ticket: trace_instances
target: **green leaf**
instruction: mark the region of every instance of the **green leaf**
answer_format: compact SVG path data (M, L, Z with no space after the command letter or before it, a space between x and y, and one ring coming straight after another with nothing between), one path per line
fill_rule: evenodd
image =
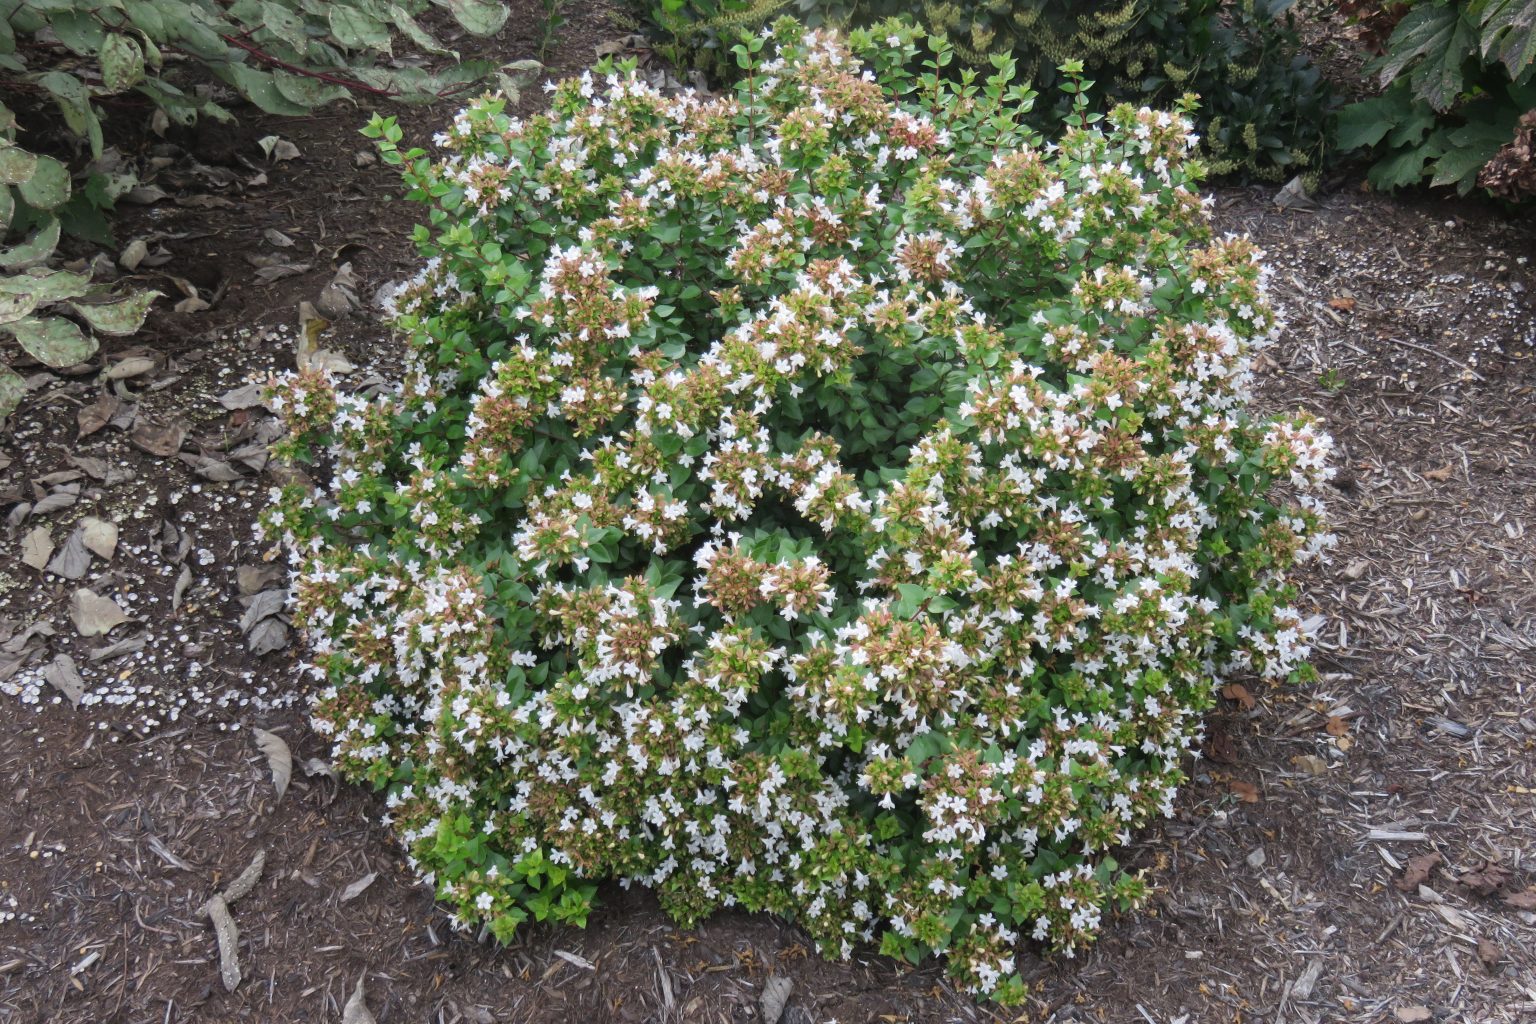
M1447 45L1455 32L1460 15L1456 7L1422 4L1413 8L1399 23L1389 40L1386 55L1375 66L1382 87L1390 84L1407 67L1422 56L1432 60L1444 58Z
M89 274L78 274L41 267L34 267L22 273L0 279L0 295L28 295L39 305L71 299L86 295L92 283Z
M10 226L15 209L15 203L9 186L0 185L0 236L3 236Z
M18 320L32 312L38 304L38 300L36 296L30 293L24 293L12 294L0 293L0 325Z
M51 14L49 24L60 42L77 55L90 56L98 53L107 34L105 27L91 11L81 10Z
M307 52L311 40L302 17L281 3L264 2L260 4L261 18L261 27L292 48L295 56L301 57Z
M1416 184L1424 176L1426 163L1436 154L1427 151L1427 147L1415 147L1406 149L1379 161L1370 168L1367 177L1375 187L1386 190Z
M0 269L19 270L44 262L53 254L60 237L60 225L57 219L51 217L33 235L27 242L0 253Z
M0 419L6 418L14 411L25 396L27 392L23 378L7 366L0 364Z
M456 20L466 31L479 36L492 36L501 29L506 22L509 12L508 7L503 3L486 0L435 0L440 4L446 4Z
M229 64L222 71L222 76L239 90L241 94L267 113L289 116L298 116L309 113L309 108L291 101L279 91L272 73L258 70L242 64Z
M1493 0L1484 10L1482 17L1482 37L1480 51L1485 59L1491 56L1499 63L1504 64L1511 78L1517 78L1536 58L1536 6L1528 0Z
M457 53L444 47L431 33L427 31L402 6L394 5L390 9L390 15L395 27L417 47L427 53L457 57Z
M1338 112L1335 141L1341 150L1352 150L1376 145L1391 128L1398 124L1406 112L1402 104L1389 97L1380 97L1348 105Z
M345 49L389 52L390 36L386 26L357 8L346 3L331 3L328 18L333 36Z
M95 339L84 334L77 324L61 317L27 318L5 325L3 329L12 333L24 349L35 358L52 367L64 367L77 364L89 358L99 347Z
M53 210L67 201L72 193L69 171L62 163L51 157L43 156L38 158L34 173L28 180L19 184L18 189L21 198L36 210Z
M107 37L101 48L99 57L105 91L110 94L123 92L137 85L144 77L145 59L143 51L137 41L126 35L115 33Z
M1422 64L1414 69L1410 79L1416 96L1425 100L1438 111L1447 111L1456 103L1464 83L1463 67L1473 54L1475 43L1475 28L1466 17L1458 17L1455 21L1450 36L1441 49L1428 51Z
M151 305L162 293L155 291L143 291L116 302L99 304L70 303L70 307L99 333L114 336L125 336L134 334L140 329Z
M352 92L344 86L333 84L311 77L297 75L282 71L273 71L272 80L278 92L287 100L311 109L320 107L337 100L349 98Z
M18 185L29 180L35 172L39 158L35 155L14 145L8 145L0 149L0 184L9 185Z

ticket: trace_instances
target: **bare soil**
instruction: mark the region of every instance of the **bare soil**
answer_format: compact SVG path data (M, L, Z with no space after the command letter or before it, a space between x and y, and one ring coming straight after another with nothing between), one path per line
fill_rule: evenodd
M612 888L587 930L531 927L508 949L455 933L406 871L374 795L304 769L327 750L306 724L298 647L279 617L247 610L258 592L282 587L250 529L272 477L260 454L274 427L264 410L219 404L253 375L293 366L298 302L316 300L342 264L351 264L361 308L334 319L321 341L357 363L356 384L388 376L398 347L367 309L371 292L409 269L412 210L396 199L393 174L358 157L365 111L339 108L296 122L243 113L240 125L160 142L162 198L121 215L120 243L143 238L154 262L126 277L169 294L144 334L106 352L87 373L43 376L0 447L8 535L0 546L0 778L0 1023L337 1021L360 978L377 1022L747 1022L761 1019L758 1001L771 975L794 982L785 1022L1072 1021L1122 1023L1536 1021L1536 451L1536 225L1474 203L1372 196L1352 181L1306 210L1277 208L1272 190L1218 189L1217 225L1253 234L1267 250L1290 329L1265 370L1261 400L1269 408L1308 407L1324 418L1339 444L1334 558L1302 580L1308 607L1326 617L1315 687L1231 687L1175 818L1139 837L1124 859L1150 869L1159 889L1150 907L1110 922L1097 949L1075 960L1031 960L1029 1003L1004 1014L953 992L933 963L910 970L868 953L845 964L822 962L794 927L764 916L721 914L692 932L674 928L646 893ZM117 523L117 547L70 579L23 563L23 540L41 525L57 552L86 515ZM264 850L263 879L233 907L244 979L232 994L221 985L215 937L201 907ZM557 75L587 66L597 44L624 36L590 3L575 3L549 64ZM80 637L69 613L77 587L114 599L132 618L106 637ZM527 2L493 46L507 61L533 56L542 14ZM290 787L278 798L254 729L282 736L295 762ZM71 657L86 689L78 707L47 676ZM424 139L448 111L401 112L412 137ZM269 160L256 141L275 133L297 146L297 159ZM101 406L103 393L117 397L116 422L81 435ZM154 366L114 382L100 373L140 354ZM258 656L248 646L260 630L279 648ZM163 455L166 428L186 435Z

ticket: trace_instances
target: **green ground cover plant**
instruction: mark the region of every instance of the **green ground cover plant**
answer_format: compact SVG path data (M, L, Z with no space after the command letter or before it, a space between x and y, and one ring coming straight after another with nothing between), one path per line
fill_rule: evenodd
M1112 856L1140 825L1168 812L1218 685L1235 673L1306 676L1307 631L1284 574L1328 544L1315 489L1327 475L1328 438L1304 414L1265 420L1247 411L1254 357L1279 331L1252 245L1210 235L1187 116L1120 105L1098 117L1065 67L1076 100L1056 143L1021 121L1033 98L1004 59L993 76L940 75L950 51L898 22L840 37L786 20L734 51L744 73L732 95L659 94L626 63L559 83L547 113L517 118L494 96L470 103L427 150L404 150L393 118L368 127L429 214L416 236L425 264L392 298L408 364L397 390L348 394L322 369L276 380L270 400L291 427L281 452L300 472L275 494L262 531L294 565L297 614L314 646L315 720L345 777L378 786L411 863L463 925L509 940L524 920L584 923L603 879L650 886L682 924L731 905L792 917L834 958L867 943L911 961L940 954L961 984L1007 1002L1023 996L1015 950L1031 940L1071 952L1093 941L1106 911L1136 904L1147 885Z

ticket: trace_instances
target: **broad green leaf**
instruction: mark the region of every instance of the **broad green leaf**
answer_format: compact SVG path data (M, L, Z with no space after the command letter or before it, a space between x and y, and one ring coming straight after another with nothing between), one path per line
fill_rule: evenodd
M143 79L145 62L144 54L137 41L127 35L113 34L107 38L100 51L100 61L103 79L103 86L108 93L120 93L133 87Z
M1428 151L1428 147L1414 147L1405 149L1379 161L1370 168L1367 176L1373 185L1380 189L1389 190L1418 183L1424 175L1427 162L1440 154Z
M155 291L143 291L116 302L99 304L70 303L71 308L86 321L97 332L112 336L125 336L134 334L140 329L151 305L162 293Z
M262 27L292 48L296 56L302 57L307 50L310 40L303 18L281 3L264 2L259 5L262 13Z
M1391 128L1398 124L1405 112L1402 104L1387 97L1379 97L1348 105L1339 111L1336 128L1336 143L1342 151L1372 146L1378 143Z
M221 77L225 77L246 97L267 113L298 117L309 112L307 108L288 99L278 90L270 72L260 71L243 64L231 64L222 69Z
M1450 41L1460 17L1457 8L1423 4L1413 8L1399 23L1389 40L1386 55L1375 66L1382 87L1388 85L1409 65L1419 58L1429 55L1444 57L1446 44Z
M292 102L312 109L320 107L337 100L345 99L351 96L351 91L345 87L310 77L296 75L281 71L273 71L272 76L273 84L283 97Z
M31 296L38 305L67 300L85 295L91 287L90 274L78 274L39 267L34 267L22 273L0 278L0 296L23 295Z
M19 270L44 262L53 254L60 236L60 225L57 219L50 217L48 221L34 233L27 242L0 253L0 269Z
M14 199L9 186L0 185L0 237L9 229L15 207Z
M353 50L367 50L388 52L390 41L389 33L386 26L355 7L345 3L333 3L329 12L328 20L333 36L345 48Z
M13 334L22 347L35 358L51 367L63 367L77 364L89 358L97 349L98 345L95 339L83 333L77 324L61 317L27 318L4 325L3 329Z
M36 81L52 95L66 124L73 133L88 138L93 156L99 157L104 149L100 121L91 105L89 89L77 77L61 71L50 71L40 76Z
M474 35L485 36L493 35L503 27L509 14L508 7L503 3L486 0L437 0L449 8L457 22L467 31Z
M1498 62L1504 64L1513 79L1536 60L1536 5L1527 0L1494 0L1483 10L1480 52L1485 59L1492 57Z
M457 53L446 48L414 19L408 11L397 5L390 7L390 15L395 27L417 47L427 53L457 57Z
M18 185L19 194L26 203L38 210L53 210L67 201L71 193L70 175L66 167L60 162L52 157L43 156L38 158L36 168L30 179Z
M1506 144L1512 141L1514 132L1506 125L1486 122L1475 122L1451 132L1448 137L1451 148L1430 166L1433 173L1430 185L1456 185L1461 193L1465 194L1475 185L1477 172Z
M91 11L76 10L51 14L48 23L62 44L77 55L91 56L99 52L107 35L106 28Z
M0 364L0 419L7 417L15 410L27 393L24 381L20 376L7 366Z
M0 293L0 325L12 322L30 314L36 307L38 303L37 297L29 293L13 294Z
M1423 62L1413 69L1411 80L1415 95L1425 100L1438 111L1447 111L1456 103L1464 83L1463 69L1474 49L1476 42L1475 27L1467 17L1457 17L1449 38L1441 48L1433 49L1426 53Z
M34 173L38 162L37 156L13 145L8 145L0 149L0 184L16 185L29 180Z

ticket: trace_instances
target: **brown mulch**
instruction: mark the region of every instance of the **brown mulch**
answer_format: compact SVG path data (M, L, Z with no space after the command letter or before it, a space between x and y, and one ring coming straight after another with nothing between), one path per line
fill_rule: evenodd
M271 479L242 464L231 481L198 478L188 461L149 454L113 425L77 439L80 411L117 387L86 376L44 381L9 430L0 482L9 510L80 485L74 503L12 524L0 553L0 655L31 652L9 686L65 653L111 702L71 704L47 682L0 702L0 779L8 796L0 841L0 1022L337 1021L360 978L377 1022L739 1022L759 1020L758 999L771 975L794 982L784 1022L1002 1021L1203 1024L1214 1022L1532 1021L1536 1013L1536 499L1536 227L1472 203L1381 198L1349 186L1305 210L1276 208L1269 190L1219 189L1218 227L1252 233L1269 252L1273 290L1291 325L1263 368L1260 400L1269 408L1309 407L1338 440L1334 557L1302 580L1307 608L1325 616L1315 686L1231 689L1176 817L1140 837L1124 857L1160 886L1150 907L1109 922L1099 947L1076 960L1031 960L1028 1004L1000 1014L951 991L936 964L909 970L867 953L844 965L821 961L794 927L764 916L721 914L692 932L674 928L646 893L610 888L587 930L531 927L505 950L453 931L407 871L374 795L304 769L327 750L305 723L295 647L256 657L246 648L241 584L266 563L249 529ZM241 126L170 140L178 187L168 199L123 213L119 241L154 237L171 259L137 276L183 300L180 277L211 309L157 314L146 334L108 352L108 363L143 347L156 367L119 383L140 419L185 424L188 454L224 460L263 431L260 409L225 410L216 399L256 373L292 366L297 303L315 300L343 262L352 264L362 301L412 266L406 235L416 211L395 200L392 172L359 164L361 110L338 108L298 122L244 114ZM118 551L77 581L45 576L19 560L22 537L41 523L58 544L87 513L119 523ZM105 641L77 637L66 612L71 591L84 585L127 606L144 650L90 660ZM226 993L204 904L262 850L263 879L232 907L244 980ZM363 310L334 320L323 341L387 380L395 345ZM579 3L549 64L561 73L587 65L595 44L623 35ZM292 749L293 781L279 800L253 729L273 730ZM528 2L495 46L508 61L532 55L541 12ZM275 133L299 147L297 160L270 162L254 141ZM248 255L311 269L263 283ZM405 111L401 123L420 138L447 114ZM16 642L37 621L58 630Z

